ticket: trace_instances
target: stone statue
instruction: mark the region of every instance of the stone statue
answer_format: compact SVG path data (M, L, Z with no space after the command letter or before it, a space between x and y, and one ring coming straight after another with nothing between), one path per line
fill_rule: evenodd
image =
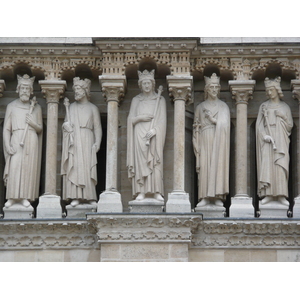
M127 121L127 160L128 176L132 183L133 198L139 201L144 200L146 196L162 202L163 200L164 189L163 184L163 151L166 133L166 103L164 97L161 96L161 90L156 94L155 90L154 70L150 71L145 70L142 72L138 71L139 80L138 83L142 92L132 99L129 115Z
M35 77L30 78L28 75L21 76L17 75L18 82L17 91L19 98L13 101L7 106L4 123L3 134L3 139L5 159L4 182L6 186L6 200L5 207L8 208L16 204L20 204L26 207L30 207L32 202L39 197L39 189L41 164L42 134L43 125L42 118L42 111L34 96L30 101L30 96L33 92L33 85Z
M260 204L265 204L271 201L276 201L288 207L289 203L286 199L288 195L289 156L289 138L293 125L293 121L290 108L285 102L281 101L283 94L280 85L281 77L277 77L275 80L265 79L266 94L269 99L260 105L256 125L257 170L258 184L258 195L263 198Z
M194 118L193 141L194 151L196 158L196 170L198 174L198 196L199 202L197 207L201 207L210 204L219 206L223 206L223 202L226 200L226 196L229 192L229 171L230 127L230 113L227 104L219 99L220 89L220 79L215 73L210 77L205 77L205 82L204 95L205 100L197 106Z
M63 192L62 199L66 201L71 201L70 205L74 207L84 203L94 205L97 201L96 189L97 179L97 153L100 148L102 137L102 129L99 111L97 107L89 101L90 95L90 89L91 81L88 79L81 80L77 76L73 81L73 88L75 95L75 101L70 106L69 100L65 97L66 115L65 121L63 124L63 145L62 150L61 173L63 177Z

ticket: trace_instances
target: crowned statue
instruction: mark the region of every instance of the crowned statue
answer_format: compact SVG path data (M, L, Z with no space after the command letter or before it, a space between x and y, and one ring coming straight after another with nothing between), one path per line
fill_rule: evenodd
M19 98L8 104L6 111L3 129L3 140L5 160L4 181L6 188L6 199L5 208L8 209L13 206L20 205L26 208L30 208L33 201L39 198L39 189L41 164L42 136L43 125L41 108L34 96L31 100L30 97L33 93L33 84L36 77L31 77L26 74L22 76L17 75L18 84L17 91Z
M75 102L69 105L69 100L65 97L66 115L63 125L63 145L62 150L61 173L63 180L63 186L62 199L74 207L80 204L96 204L98 198L96 194L97 176L97 152L99 151L102 137L102 129L99 111L97 107L90 102L90 91L91 81L88 79L81 80L77 76L73 81L73 88L75 95Z
M290 141L289 137L293 126L293 121L290 107L282 100L283 94L280 86L281 78L278 77L274 79L265 78L266 95L268 100L262 103L259 109L256 125L256 138L257 166L258 194L261 199L261 204L263 205L273 201L285 206L289 206L288 195L289 161L289 147Z
M157 201L163 202L164 189L163 180L163 151L166 134L166 103L164 97L161 96L162 86L156 94L155 90L154 70L151 71L145 70L142 72L138 71L138 84L142 92L132 99L129 115L127 121L127 162L128 176L132 184L132 192L133 198L137 201L143 201L146 197L151 198Z
M229 176L230 122L230 114L229 109L226 103L219 99L220 93L220 79L215 73L210 77L205 77L205 81L204 96L205 100L197 106L194 117L193 134L193 145L196 158L196 171L198 174L198 198L199 202L197 207L201 207L209 205L223 206L226 196L229 192Z

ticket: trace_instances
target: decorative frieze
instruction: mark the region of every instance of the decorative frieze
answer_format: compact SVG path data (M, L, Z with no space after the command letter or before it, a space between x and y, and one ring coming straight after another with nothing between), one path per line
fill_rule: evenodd
M245 220L237 220L235 221L206 221L202 222L197 231L193 236L192 240L192 244L194 247L207 248L243 248L247 249L264 248L282 248L289 249L298 248L300 244L300 225L298 221L285 222L283 221L258 221L248 222Z

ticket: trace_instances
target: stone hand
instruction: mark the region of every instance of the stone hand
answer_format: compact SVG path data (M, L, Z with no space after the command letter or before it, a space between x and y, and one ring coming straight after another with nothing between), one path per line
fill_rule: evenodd
M11 146L7 147L6 146L6 150L8 154L12 156L13 155L16 153L16 150Z
M271 143L273 139L271 136L267 135L264 136L264 141L268 143Z
M67 131L68 133L72 133L73 132L73 128L71 124L68 122L64 122L63 125L63 129Z
M275 110L275 114L276 116L281 118L285 120L286 118L286 117L281 111L277 110Z
M93 148L94 148L96 152L98 152L100 148L99 144L95 143L94 143L92 147Z
M209 120L212 114L210 110L205 109L204 111L206 119L207 117Z
M140 115L139 118L141 122L148 122L152 120L154 116L153 115L143 114L145 115Z
M36 123L33 119L32 115L30 114L26 114L26 124L27 122L30 126L35 127L36 125Z
M151 139L155 134L156 136L156 130L155 129L151 129L151 130L147 132L146 137L147 139Z

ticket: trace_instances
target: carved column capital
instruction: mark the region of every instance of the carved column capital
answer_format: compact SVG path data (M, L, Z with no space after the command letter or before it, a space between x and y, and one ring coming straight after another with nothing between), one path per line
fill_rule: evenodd
M167 77L167 81L168 85L169 95L173 100L174 101L181 100L185 101L186 105L193 103L193 95L192 91L193 85L193 77L191 76L176 76L170 75L168 76Z
M123 98L125 94L127 85L126 76L120 75L101 75L103 76L99 76L99 80L102 87L103 96L104 96L107 102L111 101L115 101L119 103Z
M62 80L40 80L39 83L41 87L42 91L43 95L44 93L44 98L46 98L47 104L50 103L56 103L58 104L60 98L62 98L67 85L66 86L66 81Z
M0 81L0 97L4 96L3 95L3 92L5 88L6 87L5 82L2 78Z
M230 80L229 83L230 89L232 94L232 98L236 101L236 104L248 104L248 101L253 98L252 97L253 92L256 81L254 80L241 80L243 81L235 80Z
M300 105L300 80L294 79L296 80L291 80L291 87L293 94L294 99L298 100L298 101Z

